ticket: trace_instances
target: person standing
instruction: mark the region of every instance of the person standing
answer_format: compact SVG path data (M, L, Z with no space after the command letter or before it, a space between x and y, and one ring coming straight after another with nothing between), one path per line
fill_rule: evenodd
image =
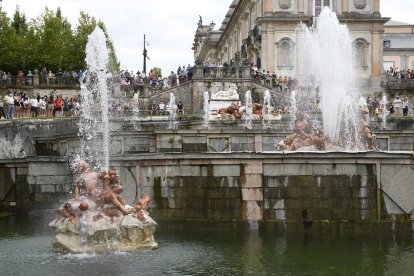
M402 104L400 99L398 95L394 101L394 109L397 116L399 116L400 115L401 105Z
M58 116L60 116L62 108L63 102L63 101L60 95L58 95L56 99L54 101L54 107L52 116L54 117L56 116L56 112L58 112Z
M4 100L3 98L2 100L0 96L0 119L3 117L6 118L6 116L4 112Z
M4 99L7 105L7 119L13 119L14 113L14 107L15 109L14 102L14 98L11 91L8 91L8 93L5 97Z
M403 102L402 100L402 104L403 116L408 116L408 111L409 107L408 106L408 102L407 98L404 98Z
M30 99L31 107L31 117L37 117L38 115L38 107L39 103L37 99L36 95L33 95L31 101Z

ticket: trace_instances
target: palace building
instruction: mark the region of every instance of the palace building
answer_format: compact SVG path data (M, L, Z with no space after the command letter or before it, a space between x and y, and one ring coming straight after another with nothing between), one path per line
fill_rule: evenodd
M295 30L300 21L308 26L312 26L317 23L317 18L324 6L327 6L336 13L339 21L347 25L353 42L355 63L354 67L361 79L364 86L374 89L379 88L383 74L383 49L384 23L390 19L381 17L380 10L380 0L234 0L230 5L221 26L217 29L214 23L204 25L201 16L196 32L193 47L196 63L220 64L227 63L247 63L255 65L263 70L283 76L294 76L300 79L301 71L297 56L297 45L295 35Z

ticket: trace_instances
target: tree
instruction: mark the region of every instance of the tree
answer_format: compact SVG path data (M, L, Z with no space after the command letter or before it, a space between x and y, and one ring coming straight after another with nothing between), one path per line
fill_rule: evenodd
M79 23L77 26L75 33L75 41L77 49L83 49L80 55L77 56L78 60L76 62L84 68L86 67L85 60L86 55L85 50L88 39L88 37L98 25L101 28L105 35L106 39L106 43L109 53L109 67L108 69L112 72L118 72L120 69L120 65L117 58L113 44L107 32L105 24L101 21L98 21L93 17L81 11L79 19Z

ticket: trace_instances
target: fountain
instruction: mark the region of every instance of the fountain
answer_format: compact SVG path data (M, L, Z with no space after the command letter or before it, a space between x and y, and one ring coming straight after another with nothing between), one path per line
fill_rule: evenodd
M170 93L170 96L169 107L167 111L169 112L169 124L168 129L170 129L174 130L178 128L178 123L176 118L177 114L177 106L175 100L175 95L172 93Z
M19 134L17 134L13 140L14 141L9 141L8 139L4 138L0 138L0 159L2 159L23 158L27 156L23 149L23 142L24 142Z
M210 109L209 96L209 92L207 91L204 92L203 103L203 109L204 113L203 122L203 127L209 129L210 127L209 121L210 119Z
M248 129L252 129L252 120L253 108L253 104L250 90L247 90L245 96L245 128Z
M82 110L79 122L80 135L82 139L82 146L79 154L72 163L71 166L77 176L75 182L74 197L66 202L59 208L58 217L49 224L52 227L56 228L57 234L53 241L54 248L59 251L75 253L113 251L129 251L144 248L154 248L158 246L153 237L157 224L149 215L147 210L151 199L145 195L135 204L130 205L126 203L121 194L123 190L117 170L113 168L109 169L110 135L107 80L109 76L107 72L108 54L105 35L100 28L96 28L89 36L86 51L86 60L89 68L81 82ZM99 172L92 170L86 159L92 157ZM96 100L100 101L99 109L93 104Z
M390 113L388 109L387 110L388 102L386 95L383 95L383 96L380 102L381 109L382 127L384 130L387 129L387 117L389 114Z
M290 95L290 110L292 118L290 127L293 129L295 120L296 120L297 107L296 96L296 92L297 91L293 90Z
M296 112L293 110L295 118L293 130L300 130L299 136L303 136L303 139L316 139L320 142L320 133L326 136L324 148L328 150L359 150L374 149L373 145L368 138L369 127L363 120L363 111L359 109L358 102L357 79L353 68L352 43L348 28L344 25L340 24L335 13L331 12L329 8L325 7L319 17L315 28L309 28L304 24L297 26L297 33L298 45L305 45L298 49L302 58L303 75L304 83L313 81L319 84L318 88L321 106L323 130L320 126L311 124L310 118L306 120L309 129L302 129L303 126L298 126L298 121L303 123L303 114L300 115L302 119L298 120ZM302 102L315 102L315 98L307 98L300 94ZM291 94L292 109L297 105L295 93ZM301 143L295 137L296 142L295 150L301 149ZM304 141L303 146L307 148L312 143ZM292 137L286 141L290 145ZM319 133L315 137L314 132ZM306 112L305 108L300 110ZM282 144L281 149L285 147Z
M263 104L262 113L263 121L262 119L263 129L269 129L270 127L270 120L272 115L271 112L272 109L271 104L271 96L269 91L267 90L266 89L264 96L264 100Z
M135 130L140 130L140 126L139 109L139 97L138 93L134 93L132 101L132 117L133 125Z

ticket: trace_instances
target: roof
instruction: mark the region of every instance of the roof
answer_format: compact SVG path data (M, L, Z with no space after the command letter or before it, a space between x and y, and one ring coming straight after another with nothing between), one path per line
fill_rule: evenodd
M390 20L383 25L385 26L409 26L414 25L414 24L401 22L392 20Z

